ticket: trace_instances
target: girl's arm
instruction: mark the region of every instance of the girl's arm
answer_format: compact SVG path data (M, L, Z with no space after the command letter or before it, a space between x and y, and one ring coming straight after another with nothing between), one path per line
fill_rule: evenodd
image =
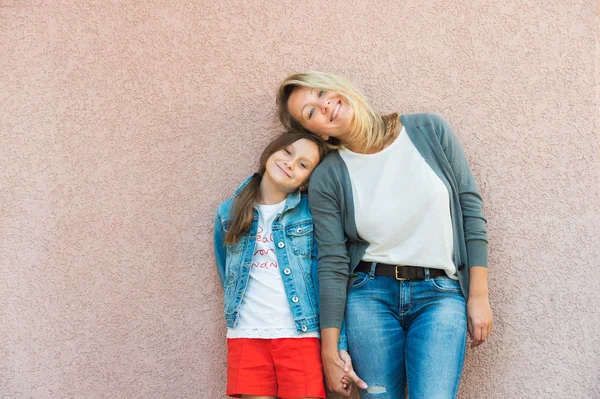
M224 242L225 235L219 214L218 213L215 215L214 224L214 251L216 263L216 267L221 284L224 289L225 286L226 275L225 268L226 263L225 258L226 252Z

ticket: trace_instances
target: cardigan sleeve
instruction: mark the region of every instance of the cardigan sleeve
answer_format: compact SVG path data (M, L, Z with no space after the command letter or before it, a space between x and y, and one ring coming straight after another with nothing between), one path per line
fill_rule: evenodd
M455 177L457 191L463 218L463 224L469 269L473 266L488 266L488 241L486 223L486 219L483 212L483 202L463 149L456 135L446 121L438 115L432 115L433 120L441 145Z
M310 180L308 192L309 196L309 204L313 220L318 252L318 271L320 307L320 322L321 328L341 328L345 310L347 285L349 277L349 264L350 260L346 246L346 237L343 224L342 210L338 196L335 192L332 179L332 170L323 164L315 170Z

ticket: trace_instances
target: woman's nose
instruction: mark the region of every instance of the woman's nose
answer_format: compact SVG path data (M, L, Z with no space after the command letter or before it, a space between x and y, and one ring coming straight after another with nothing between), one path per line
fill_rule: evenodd
M330 101L326 99L322 99L320 103L320 107L322 111L323 112L327 112L328 109L330 105Z

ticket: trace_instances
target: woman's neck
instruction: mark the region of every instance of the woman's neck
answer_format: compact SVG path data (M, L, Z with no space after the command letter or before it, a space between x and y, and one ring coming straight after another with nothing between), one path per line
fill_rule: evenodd
M391 134L387 134L379 145L365 146L365 145L354 140L354 142L343 143L347 149L353 152L363 154L374 154L379 152L383 150L393 143L399 135L401 128Z

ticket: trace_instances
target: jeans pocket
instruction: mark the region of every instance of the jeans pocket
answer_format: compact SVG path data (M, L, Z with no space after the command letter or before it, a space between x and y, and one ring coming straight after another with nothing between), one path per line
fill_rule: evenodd
M429 280L430 282L438 291L456 293L461 293L461 290L459 281L450 278L446 276L440 276L442 277L437 277Z
M369 274L364 272L357 272L357 277L356 279L350 288L350 290L358 289L367 283L369 279Z

